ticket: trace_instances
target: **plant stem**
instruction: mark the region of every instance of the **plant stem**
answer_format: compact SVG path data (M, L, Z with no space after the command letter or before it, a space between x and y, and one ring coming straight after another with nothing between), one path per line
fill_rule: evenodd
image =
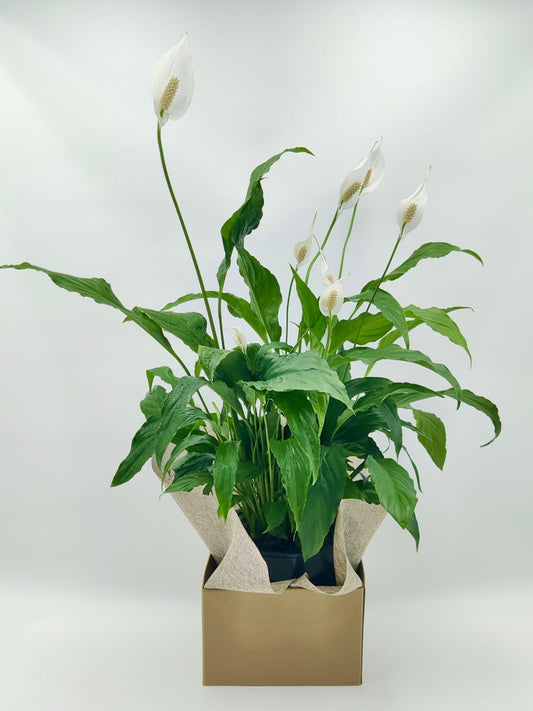
M222 301L221 296L223 287L222 284L219 286L218 297L218 303L217 307L219 327L222 348L225 348L225 341L223 332L222 313Z
M354 347L357 346L357 341L359 336L367 314L382 283L387 273L398 247L403 235L404 227L402 227L386 266L374 290L371 298L364 313L355 339L354 340ZM352 318L358 306L356 306L350 317L350 320Z
M346 250L352 231L359 201L359 197L355 204L353 209L350 223L349 230L344 243L342 252L339 273L339 280L342 276L343 270Z
M339 214L339 208L337 208L332 221L329 227L325 237L321 245L321 249L324 249L325 245L326 245L333 228L336 222L337 218ZM312 267L319 256L318 252L313 258L310 263L307 271L305 279L305 283L308 284L310 274Z
M289 315L289 309L291 293L294 284L295 278L293 274L290 284L288 292L286 310L285 336L285 340L288 344Z
M204 284L196 256L190 239L169 177L164 154L161 137L161 127L158 121L157 132L157 140L161 162L165 178L174 206L180 222L181 226L189 251L198 280L203 297L213 336L217 346L219 345L213 319Z

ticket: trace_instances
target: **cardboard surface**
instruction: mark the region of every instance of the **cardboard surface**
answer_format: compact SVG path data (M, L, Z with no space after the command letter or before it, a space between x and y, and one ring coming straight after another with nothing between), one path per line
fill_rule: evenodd
M300 588L288 588L278 595L227 590L206 589L205 584L216 567L214 559L210 557L206 568L202 593L203 644L203 685L359 685L362 680L362 654L365 583L362 562L357 571L364 586L347 594L338 596L323 594Z

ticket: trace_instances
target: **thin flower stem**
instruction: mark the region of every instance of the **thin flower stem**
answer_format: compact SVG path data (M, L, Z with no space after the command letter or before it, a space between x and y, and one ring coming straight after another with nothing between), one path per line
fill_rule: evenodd
M295 278L293 274L290 284L288 292L286 310L285 336L285 340L288 344L289 317L289 310L290 300L293 284L294 286Z
M327 359L329 355L329 349L331 344L332 328L332 321L333 317L331 311L329 311L328 324L326 344L324 357Z
M337 208L332 221L329 227L325 237L321 245L321 249L324 249L325 245L326 245L330 235L336 222L337 218L339 214L339 208ZM305 282L307 286L309 279L311 270L313 266L319 255L319 252L313 258L310 263L306 273Z
M167 185L177 214L180 222L181 226L198 280L203 297L213 336L217 346L219 345L217 334L215 328L213 319L204 284L196 256L190 239L171 183L166 164L161 137L161 126L158 121L157 134L157 139L162 167Z
M343 247L339 271L339 280L342 276L343 270L346 250L352 231L359 201L359 197L354 206L352 213L349 229Z
M225 342L223 330L222 313L222 301L221 297L222 291L222 285L220 285L218 293L218 303L217 307L219 327L222 348L225 348Z

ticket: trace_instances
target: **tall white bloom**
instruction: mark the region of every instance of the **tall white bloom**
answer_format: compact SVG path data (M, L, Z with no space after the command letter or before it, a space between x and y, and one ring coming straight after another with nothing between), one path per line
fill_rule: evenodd
M339 211L342 211L353 206L360 195L371 192L376 189L384 177L385 169L385 164L381 148L382 137L375 142L367 156L348 174L341 185L339 199Z
M398 208L397 217L398 223L403 230L404 234L414 229L420 223L426 205L428 200L428 194L426 189L426 185L431 171L430 165L424 179L412 195L400 201Z
M156 59L152 67L151 78L151 88L153 96L155 112L162 127L169 118L174 120L180 118L187 110L191 102L194 88L194 82L191 58L186 34L181 41L167 52Z
M306 264L310 260L312 246L312 242L314 235L314 229L316 218L316 213L315 213L310 230L309 234L307 238L298 242L295 246L294 251L294 255L296 259L296 269Z

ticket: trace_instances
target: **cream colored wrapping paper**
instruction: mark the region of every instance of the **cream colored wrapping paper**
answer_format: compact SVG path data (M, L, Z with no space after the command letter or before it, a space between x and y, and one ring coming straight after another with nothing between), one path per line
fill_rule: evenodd
M336 521L334 537L334 563L337 586L314 586L306 573L297 579L270 583L267 564L242 524L236 511L232 508L225 522L217 516L218 503L214 495L204 495L201 488L189 492L170 493L203 540L217 564L217 568L205 584L206 588L277 594L289 587L306 588L323 594L342 595L361 587L362 583L356 571L367 545L386 515L386 511L380 506L353 499L342 500ZM152 459L153 469L160 479L161 473Z

